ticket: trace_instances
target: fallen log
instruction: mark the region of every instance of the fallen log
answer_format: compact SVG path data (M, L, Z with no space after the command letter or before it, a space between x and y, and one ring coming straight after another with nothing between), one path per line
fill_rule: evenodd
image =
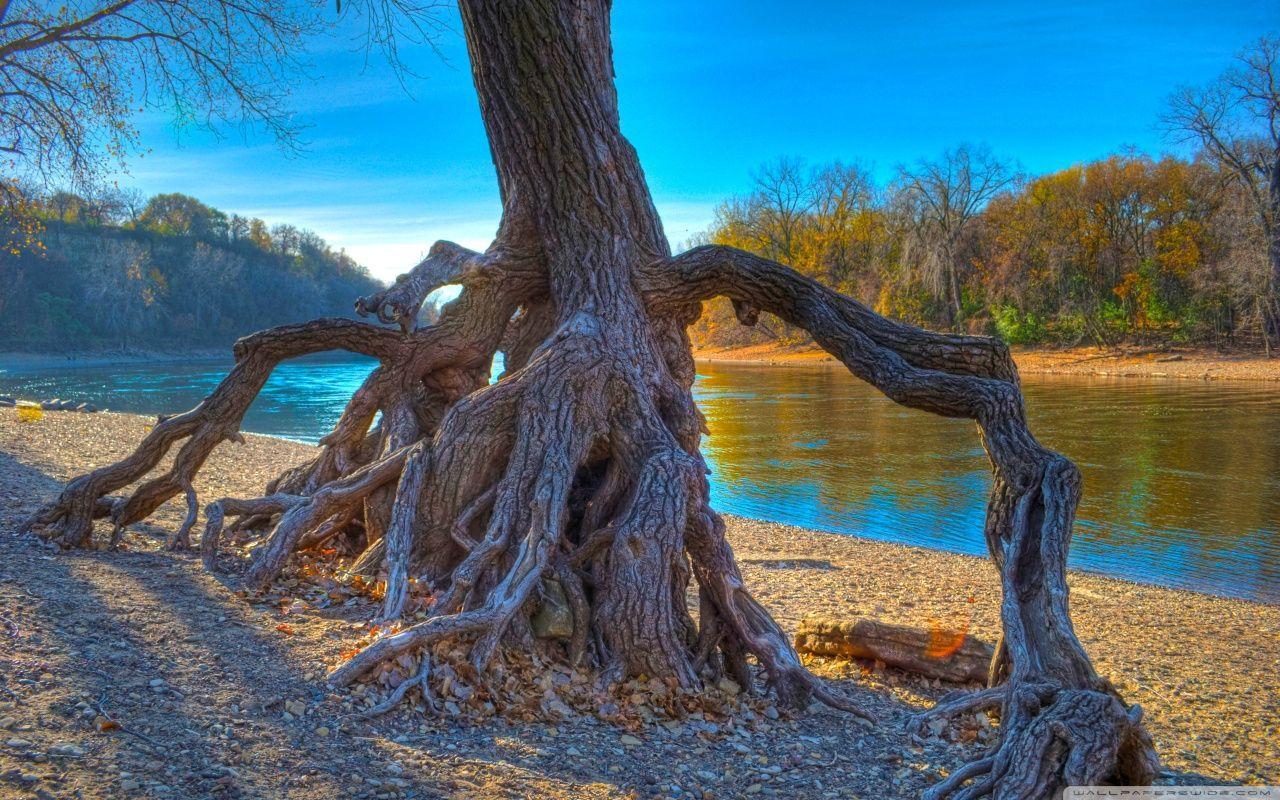
M907 672L951 682L985 682L994 650L992 645L962 631L937 628L925 629L887 623L869 619L849 621L804 619L794 639L797 652L830 658L876 660Z

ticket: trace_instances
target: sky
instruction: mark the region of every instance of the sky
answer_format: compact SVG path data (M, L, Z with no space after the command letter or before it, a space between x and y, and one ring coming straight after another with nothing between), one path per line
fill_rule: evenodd
M1226 68L1237 51L1263 34L1280 30L1280 0L1117 2L818 2L615 0L613 18L615 58L623 131L637 148L669 238L676 247L709 226L717 203L749 190L753 170L786 155L815 165L837 159L868 165L882 181L900 165L936 155L962 142L984 143L1036 174L1134 147L1153 153L1179 151L1157 121L1167 98L1180 85L1206 83ZM131 160L119 182L150 193L183 191L225 211L311 229L386 280L410 268L437 238L483 249L495 232L500 212L496 183L455 11L446 7L436 52L424 45L401 53L415 74L402 85L384 64L367 58L351 31L313 42L308 73L292 90L292 108L304 129L302 153L290 154L254 131L217 135L178 130L161 114L148 114L139 123L145 153Z

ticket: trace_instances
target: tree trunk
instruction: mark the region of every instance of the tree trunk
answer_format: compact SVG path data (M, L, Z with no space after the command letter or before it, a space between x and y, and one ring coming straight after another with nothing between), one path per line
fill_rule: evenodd
M343 569L386 576L382 621L401 621L412 583L432 590L426 619L372 642L335 669L328 678L339 686L416 659L423 666L401 685L426 685L436 643L461 641L480 673L510 641L522 647L541 594L563 594L573 623L569 642L543 644L572 663L598 671L605 683L645 675L694 692L728 674L748 688L761 676L784 704L803 709L812 698L861 714L804 668L788 637L745 587L710 497L699 444L704 425L690 392L695 370L685 330L712 296L728 296L743 324L753 324L762 308L808 331L856 374L905 406L978 420L995 472L986 539L1003 579L1005 643L992 672L1009 682L968 702L1003 704L1004 723L999 751L969 768L963 796L1050 798L1066 783L1150 781L1155 759L1138 717L1094 671L1066 616L1065 557L1080 486L1073 464L1040 446L1027 430L1016 371L1004 345L984 337L938 335L892 322L775 262L725 247L700 248L672 258L635 152L620 132L606 0L461 0L462 17L472 69L502 195L503 215L496 239L483 254L438 241L425 260L387 290L357 301L357 309L399 329L343 320L323 320L264 331L236 343L236 368L199 407L159 423L127 459L76 479L29 523L68 547L88 544L96 518L109 517L117 532L190 487L192 477L219 442L235 438L244 412L279 361L319 350L344 349L376 357L381 363L354 395L315 459L283 473L258 498L217 500L208 506L201 550L214 569L224 524L268 531L242 576L250 591L269 587L294 552L343 535L365 549ZM415 327L418 311L431 289L458 282L464 289L433 326ZM180 440L173 466L122 498L108 496L145 477ZM487 386L488 365L500 348L508 372ZM696 582L697 618L690 612L691 580ZM961 788L954 775L935 796Z
M939 629L930 630L866 619L853 620L805 619L801 623L796 635L796 647L799 652L826 657L878 661L910 673L953 682L986 682L995 651L991 645L962 631Z
M1270 165L1268 187L1269 219L1264 219L1268 243L1268 262L1269 266L1267 307L1269 311L1262 321L1270 355L1270 339L1280 337L1280 142L1277 142Z

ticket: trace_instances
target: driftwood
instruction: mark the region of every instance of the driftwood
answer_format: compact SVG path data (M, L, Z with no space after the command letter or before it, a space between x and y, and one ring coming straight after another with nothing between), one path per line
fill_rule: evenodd
M832 658L876 660L911 673L952 682L985 682L994 653L992 645L962 631L939 629L930 630L863 619L848 621L808 619L802 621L796 636L795 644L797 652Z

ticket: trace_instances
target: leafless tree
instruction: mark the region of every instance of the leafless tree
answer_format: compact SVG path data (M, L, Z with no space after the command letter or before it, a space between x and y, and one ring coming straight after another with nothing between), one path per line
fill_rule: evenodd
M996 157L987 146L963 145L946 152L937 160L921 160L912 168L900 168L898 183L911 223L903 251L904 265L908 270L917 272L944 299L952 327L959 323L963 314L961 250L964 239L970 232L974 222L990 199L1017 183L1018 173L1009 163Z
M261 125L287 144L296 134L285 105L289 80L299 65L296 57L303 38L319 25L315 10L288 0L79 0L51 4L42 0L0 0L0 152L8 156L13 171L75 185L89 183L107 165L120 159L137 144L132 119L141 106L176 114L180 124L216 127L226 124Z
M1270 351L1270 340L1280 335L1280 37L1264 37L1237 56L1237 64L1206 86L1183 88L1171 98L1164 122L1175 136L1198 145L1204 156L1216 164L1245 195L1266 244L1268 269L1254 285L1261 326Z
M797 159L783 158L762 168L753 176L754 190L750 200L754 204L760 231L767 245L765 251L770 257L786 261L794 261L796 254L794 248L800 228L804 225L813 200L803 163Z
M153 304L158 288L153 278L149 256L146 249L135 243L124 241L106 241L84 257L84 293L86 314L115 335L121 348L127 350L132 337L138 334L145 322L148 311Z

